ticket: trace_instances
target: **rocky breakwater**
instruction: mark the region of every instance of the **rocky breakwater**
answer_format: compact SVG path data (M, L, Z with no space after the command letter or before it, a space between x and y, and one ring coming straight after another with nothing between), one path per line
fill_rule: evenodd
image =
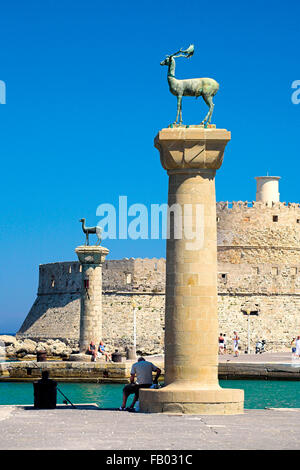
M38 341L35 341L31 339L19 339L14 336L6 335L2 335L0 338L0 356L4 359L21 359L38 354L40 352L46 352L47 357L62 358L68 358L73 353L77 353L79 350L78 345L66 342L56 339L57 340L50 339Z

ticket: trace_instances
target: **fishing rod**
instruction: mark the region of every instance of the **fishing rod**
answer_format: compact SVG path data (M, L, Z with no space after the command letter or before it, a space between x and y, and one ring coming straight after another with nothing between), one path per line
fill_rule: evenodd
M57 386L57 389L66 400L70 403L72 407L76 409L76 407L64 394Z

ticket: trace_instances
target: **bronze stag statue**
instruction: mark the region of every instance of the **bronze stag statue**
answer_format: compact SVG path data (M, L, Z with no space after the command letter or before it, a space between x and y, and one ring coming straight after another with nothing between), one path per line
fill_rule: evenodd
M206 116L201 123L201 125L207 126L211 121L214 106L213 99L219 88L219 84L212 78L199 78L178 80L175 76L175 58L182 57L188 58L192 56L194 52L194 45L190 45L188 49L184 50L180 49L180 50L166 57L167 58L160 63L161 66L168 66L168 76L167 76L170 92L177 97L177 113L175 122L172 124L177 124L178 119L179 117L179 125L182 125L182 96L194 96L197 98L201 96L209 108L209 110Z
M98 226L92 227L86 227L85 224L85 218L83 218L79 220L82 224L82 229L83 231L86 235L86 241L85 245L88 246L89 244L89 234L96 234L98 239L96 243L96 245L100 245L101 241L102 228Z

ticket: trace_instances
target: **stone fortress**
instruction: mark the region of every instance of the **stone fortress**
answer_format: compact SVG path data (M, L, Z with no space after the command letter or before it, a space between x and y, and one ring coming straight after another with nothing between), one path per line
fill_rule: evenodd
M218 301L219 331L226 334L230 347L234 329L240 334L242 351L247 349L248 335L250 330L252 352L258 339L266 339L268 351L283 351L289 349L292 338L300 333L300 204L280 202L278 189L279 177L257 177L256 201L220 202L216 204L218 246ZM164 347L165 295L165 259L125 259L119 260L106 260L103 265L102 277L103 297L103 340L109 350L133 345L133 304L136 305L137 352L148 354L162 353ZM33 340L60 339L76 349L79 339L81 272L79 261L44 264L39 266L39 286L36 300L16 336L21 339L29 338Z

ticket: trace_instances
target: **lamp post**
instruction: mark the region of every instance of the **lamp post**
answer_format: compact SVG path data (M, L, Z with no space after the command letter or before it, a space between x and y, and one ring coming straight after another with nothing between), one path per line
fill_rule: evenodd
M248 346L247 351L249 355L250 353L250 335L251 337L250 328L250 318L251 312L249 309L247 310L246 311L248 322Z
M132 301L133 313L133 341L134 355L136 355L136 305L134 301Z

